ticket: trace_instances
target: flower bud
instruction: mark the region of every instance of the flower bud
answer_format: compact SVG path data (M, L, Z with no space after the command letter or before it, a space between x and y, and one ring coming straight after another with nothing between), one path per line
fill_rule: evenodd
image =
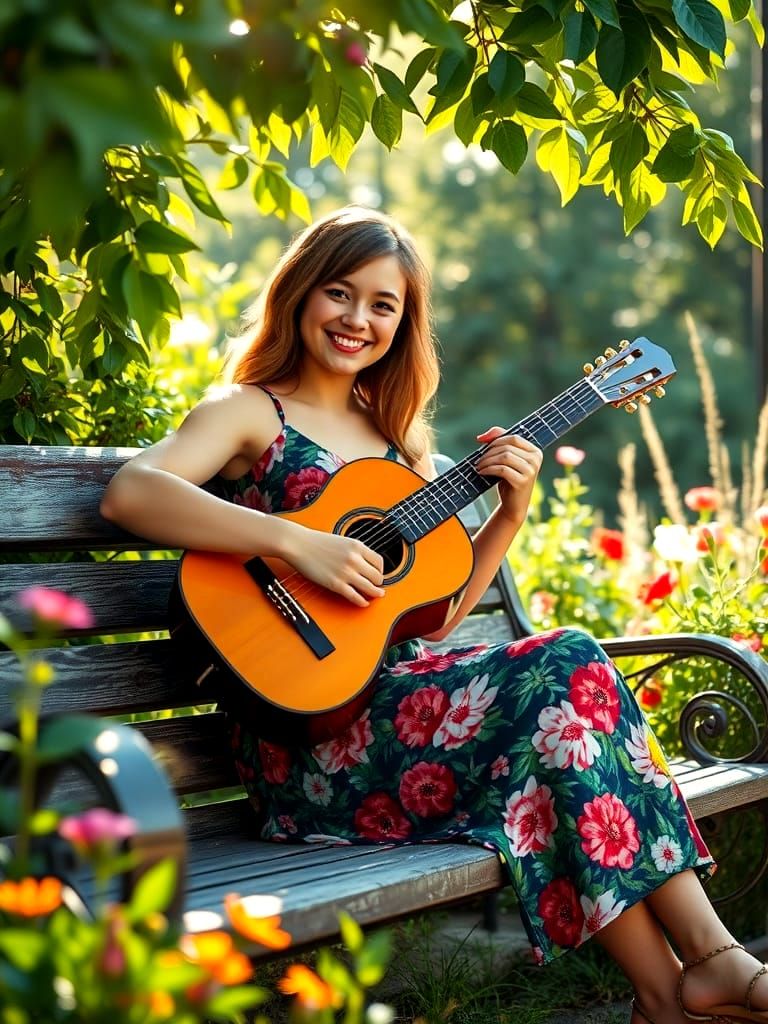
M355 40L348 45L344 51L344 57L349 63L361 67L365 65L367 61L367 54L365 49L359 41Z
M570 446L559 446L555 452L555 460L561 465L568 467L575 467L581 464L584 459L586 454L583 450Z

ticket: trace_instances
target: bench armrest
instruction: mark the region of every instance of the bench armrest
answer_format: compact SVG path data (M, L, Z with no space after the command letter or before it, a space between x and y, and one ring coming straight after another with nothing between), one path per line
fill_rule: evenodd
M680 633L600 639L599 643L611 658L651 655L663 655L663 666L698 655L711 658L735 669L752 688L762 710L764 723L761 727L747 706L738 698L718 690L708 690L695 694L682 709L680 719L680 735L687 752L701 764L732 762L768 762L768 662L751 650L728 638L711 634ZM725 734L729 717L724 705L729 705L747 719L754 736L754 745L745 753L733 758L723 758L713 755L704 745L705 738L711 740Z

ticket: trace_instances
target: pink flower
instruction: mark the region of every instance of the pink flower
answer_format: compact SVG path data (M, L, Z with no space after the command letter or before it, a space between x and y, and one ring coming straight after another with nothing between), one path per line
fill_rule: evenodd
M399 788L399 796L404 809L421 817L435 817L448 814L452 809L457 787L452 770L448 766L427 762L419 762L403 773Z
M453 691L450 698L450 706L433 736L432 742L435 747L443 746L447 750L456 749L476 736L481 729L488 709L493 702L498 691L498 687L488 688L489 675L474 676L467 686Z
M251 470L251 476L254 481L258 482L272 469L277 462L282 462L284 457L284 453L286 438L284 427L278 436L261 456Z
M575 467L581 464L585 457L585 451L571 446L560 446L555 451L555 460L560 464L567 467Z
M84 854L95 852L103 852L113 849L117 844L134 835L137 830L137 824L134 819L122 814L116 813L108 809L96 807L90 809L79 815L66 817L59 822L58 833Z
M284 747L262 740L258 740L258 748L263 772L265 780L272 784L282 784L286 782L290 773L291 761L290 752Z
M504 818L504 831L510 840L512 853L516 858L538 853L554 845L552 837L558 823L554 808L554 799L550 788L545 785L538 786L535 777L530 775L523 790L514 792L507 800Z
M732 639L741 645L746 647L758 653L762 647L763 639L758 633L747 634L737 632L732 635Z
M365 838L380 841L406 838L412 830L412 825L403 813L401 807L385 793L381 792L367 796L356 811L354 817L355 827L359 835Z
M18 599L20 605L31 612L36 619L51 626L75 629L87 629L94 625L94 616L86 604L80 600L55 589L39 586L33 586L22 591Z
M330 474L323 470L315 467L307 467L296 473L290 473L285 477L283 509L287 510L302 507L316 498L329 478Z
M618 867L625 871L632 866L635 854L640 848L640 841L637 826L632 816L622 801L609 792L594 799L583 807L584 813L577 819L577 829L582 838L581 848L591 859L600 863L604 867Z
M757 521L761 529L764 533L768 533L768 505L763 505L756 510L754 514Z
M687 491L684 497L684 502L689 509L696 511L712 511L720 506L722 499L720 492L715 488L708 486L699 486L691 489Z
M566 878L560 878L552 881L543 889L539 897L538 906L539 913L542 918L544 931L558 945L566 947L574 947L580 943L584 921L584 915L577 892L572 882Z
M509 759L504 755L500 755L491 763L491 775L493 780L497 779L501 776L509 776Z
M585 666L576 668L570 678L570 700L577 713L586 719L593 728L608 734L613 733L620 714L619 697L613 668L608 664L600 662L592 662Z
M390 670L392 675L417 675L443 671L460 661L465 659L469 660L475 655L487 649L487 645L477 645L470 648L452 652L441 653L425 648L418 657L412 660L400 662Z
M507 656L514 657L525 655L531 651L545 645L565 631L561 628L554 629L543 631L528 637L524 637L509 644L506 649Z
M343 768L347 768L360 763L368 763L367 747L373 742L373 734L369 719L370 711L366 711L360 718L334 739L313 748L312 755L325 774L333 774Z
M716 547L721 545L725 542L726 536L726 532L724 527L721 523L714 521L710 521L712 522L696 524L693 529L697 551L705 553L709 551L712 545Z
M624 537L622 531L597 527L592 531L591 542L593 548L610 560L621 561L624 556Z
M590 731L590 724L586 719L579 716L571 703L563 700L559 707L550 706L543 709L538 716L539 731L532 737L532 745L541 755L540 762L546 766L559 768L564 770L572 766L578 771L588 768L600 753L600 745Z
M362 44L358 41L352 41L346 48L344 52L345 59L350 63L357 66L365 66L367 59L367 54Z
M584 925L581 938L585 940L617 917L622 912L626 905L626 901L616 901L613 890L609 890L600 894L597 900L593 901L583 894L580 900L582 909L584 913Z
M278 815L278 823L283 831L288 834L293 834L297 833L297 827L294 818L290 815Z
M236 494L233 499L233 503L249 508L266 513L272 513L272 504L270 496L262 493L260 489L255 484L248 487L242 494Z
M449 705L448 697L436 684L419 689L403 698L398 705L398 712L394 721L398 739L409 747L426 746L431 740Z

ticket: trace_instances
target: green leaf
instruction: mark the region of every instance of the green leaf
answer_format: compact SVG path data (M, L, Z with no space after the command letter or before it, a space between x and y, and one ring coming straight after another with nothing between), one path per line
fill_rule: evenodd
M383 90L391 102L398 107L420 116L419 112L412 99L407 88L393 72L379 64L374 64L373 66Z
M654 161L652 167L653 172L664 182L679 182L689 178L694 167L695 161L695 153L681 154L669 145L669 140L659 152Z
M433 46L422 51L415 56L410 63L406 72L405 79L405 87L408 93L410 94L423 77L433 60L437 52Z
M598 38L598 32L593 16L587 11L579 11L568 14L563 21L564 29L564 58L572 60L576 65L580 64L588 58L594 51Z
M502 101L510 99L519 92L525 81L525 68L521 60L514 55L500 48L495 54L491 61L488 71L488 84L495 95Z
M365 126L366 120L354 100L344 92L341 93L338 117L328 137L330 155L340 169L345 170L356 145L362 134Z
M633 10L622 10L621 28L617 29L609 25L603 25L600 31L596 51L597 69L603 81L617 96L626 85L639 75L646 66L651 50L651 36L647 21L640 12Z
M726 35L725 22L719 10L707 0L672 0L672 12L678 25L689 38L713 52L723 59L725 55Z
M463 50L457 50L453 49L445 50L439 59L436 70L436 82L428 92L436 97L445 105L462 97L471 79L477 58L477 52L474 48L465 46Z
M535 126L542 121L562 120L563 116L548 95L538 86L527 81L519 91L516 98L518 110L521 115L525 115Z
M466 97L458 106L454 118L454 130L457 137L465 146L469 146L475 139L475 134L479 126L483 123L483 119L474 113L471 97Z
M0 371L0 401L13 398L22 391L26 383L26 377L20 370L14 367L7 366Z
M537 162L541 169L551 174L557 185L561 195L561 205L565 206L578 190L581 172L578 146L564 127L555 127L544 133L539 140L536 156Z
M525 131L520 125L510 121L501 121L487 132L483 142L490 136L489 143L482 147L486 149L490 148L496 154L503 166L515 174L519 171L523 164L527 155L528 145Z
M208 189L199 170L185 156L177 155L174 159L181 175L182 184L189 197L195 206L207 216L224 224L229 224L228 220L215 202Z
M610 161L614 174L617 178L628 176L632 171L648 153L650 147L643 127L638 122L631 122L625 126L625 130L611 142Z
M747 194L745 202L732 198L732 207L736 226L742 236L750 242L762 249L763 245L762 230Z
M140 269L135 262L131 261L125 268L122 278L122 291L126 302L128 314L138 325L145 340L149 339L153 328L162 308L162 297L154 276ZM107 358L109 348L103 358Z
M218 182L218 187L225 190L235 189L241 186L247 179L249 172L249 165L247 159L241 155L236 155L224 166Z
M109 727L104 721L91 716L72 714L69 714L53 719L42 726L38 746L38 757L43 761L50 761L67 758L85 748L100 736Z
M348 913L341 911L338 916L342 940L345 946L350 953L355 954L359 952L363 946L364 942L364 937L362 929L359 925Z
M629 177L621 181L621 190L624 219L624 230L627 235L640 223L652 205L652 199L650 191L648 178L650 173L642 162L634 168Z
M619 16L615 0L584 0L584 5L594 17L603 23L618 29L620 26Z
M182 232L166 224L153 220L146 220L135 230L134 237L139 247L147 252L165 254L176 253L178 254L201 248Z
M377 138L390 150L399 142L402 132L402 110L386 94L377 96L373 106L371 118L371 126Z
M698 214L696 221L697 227L701 235L708 243L713 250L722 235L727 221L727 210L724 201L716 196L708 203L703 205Z
M451 23L445 13L437 8L428 0L396 0L393 12L402 30L406 32L414 32L426 42L436 46L460 49L465 45L457 26Z
M46 313L54 319L58 319L62 314L64 310L64 305L60 296L56 288L52 285L37 278L35 281L35 289L41 306Z
M747 18L753 5L751 0L727 0L728 7L732 20L736 23Z
M141 876L134 889L128 907L128 919L135 923L143 920L155 913L166 912L175 894L178 875L177 864L168 857L156 863Z
M48 937L42 932L33 931L28 928L13 928L5 927L0 932L0 948L10 962L24 972L34 971L45 955L48 947Z
M23 409L14 415L12 422L13 429L24 439L26 443L31 443L37 427L37 420L33 413L28 409Z
M500 38L501 42L514 44L516 46L541 43L551 38L559 32L561 28L560 20L555 20L545 7L538 5L534 5L513 16Z
M236 986L220 990L206 1002L206 1012L207 1016L215 1015L218 1020L243 1020L242 1014L249 1009L266 1001L270 996L269 992L254 985Z

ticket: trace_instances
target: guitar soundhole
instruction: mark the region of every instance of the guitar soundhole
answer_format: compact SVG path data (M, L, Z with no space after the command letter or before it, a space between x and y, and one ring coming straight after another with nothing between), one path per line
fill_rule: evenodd
M384 563L385 584L395 582L394 577L399 579L408 568L412 559L410 548L396 531L380 518L371 516L357 516L341 524L340 532L347 536L353 537L361 541L381 555Z

